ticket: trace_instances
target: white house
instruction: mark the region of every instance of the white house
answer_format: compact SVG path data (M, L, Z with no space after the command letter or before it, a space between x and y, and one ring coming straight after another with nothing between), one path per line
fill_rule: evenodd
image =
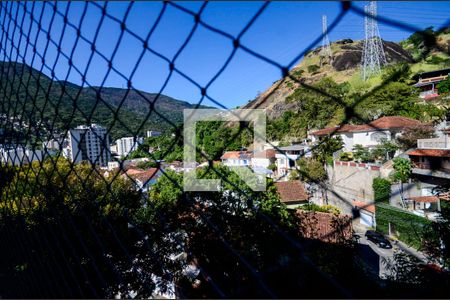
M353 147L358 144L368 148L372 148L378 145L384 139L389 141L393 140L400 135L407 128L423 125L420 121L405 117L397 116L391 116L389 117L383 117L369 123L361 125L352 125L346 124L340 127L330 127L310 133L310 139L314 142L319 141L321 137L328 136L340 136L344 144L343 150L348 152L353 150Z
M251 160L253 156L253 153L248 151L226 151L221 157L222 163L227 166L231 167L238 166L250 166L251 164Z
M251 165L254 167L258 167L267 169L270 165L276 162L276 151L273 149L266 149L266 150L254 152L253 156L251 159Z
M277 171L278 176L284 176L288 174L289 170L294 169L296 165L296 160L302 157L307 157L311 156L310 149L308 146L304 145L290 145L292 146L280 147L275 155L276 159Z

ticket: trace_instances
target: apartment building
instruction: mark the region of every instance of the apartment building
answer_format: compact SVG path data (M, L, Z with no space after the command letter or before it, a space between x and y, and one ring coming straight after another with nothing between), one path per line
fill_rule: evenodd
M117 140L116 139L117 154L121 157L127 156L130 153L136 150L137 150L138 146L143 143L143 138L141 137L136 137L138 138L132 137L124 137Z
M69 138L68 136L69 143L68 147L62 153L73 162L77 163L85 160L90 162L90 163L106 167L111 158L109 137L107 133L106 129L96 124L91 124L90 126L82 125L75 128L69 131Z

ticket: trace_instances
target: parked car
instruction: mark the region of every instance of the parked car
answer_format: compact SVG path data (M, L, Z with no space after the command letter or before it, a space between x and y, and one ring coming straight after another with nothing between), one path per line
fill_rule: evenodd
M385 238L382 234L372 230L368 230L365 234L366 238L376 244L381 248L387 249L391 249L392 247L391 243Z

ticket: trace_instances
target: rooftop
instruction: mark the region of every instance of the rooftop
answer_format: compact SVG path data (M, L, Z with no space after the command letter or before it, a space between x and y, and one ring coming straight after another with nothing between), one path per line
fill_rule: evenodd
M252 153L248 151L226 151L221 157L221 159L249 159L252 157Z
M372 203L368 203L360 201L352 201L353 206L355 206L359 208L360 209L368 211L372 213L375 213L375 205Z
M160 169L156 168L150 168L146 170L130 169L125 172L125 174L132 178L141 182L145 185L148 181L154 178Z
M450 157L450 150L440 149L416 149L408 152L406 153L410 156L419 156L438 157Z
M279 147L278 149L284 151L298 151L303 150L307 148L307 146L298 144L296 145L292 145L283 147Z
M277 188L278 193L280 197L281 202L285 203L301 201L307 201L309 198L303 183L297 180L293 181L276 182L275 184Z
M416 202L433 203L437 203L439 199L438 196L418 196L416 197L410 197L409 200L412 200Z
M267 159L274 158L275 156L276 150L274 149L265 149L267 150L259 151L255 151L255 152L253 157L256 158L269 158Z
M354 132L368 132L381 130L392 129L398 129L412 127L422 125L420 121L413 119L405 117L397 116L390 116L386 117L382 117L367 124L359 125L352 125L346 124L341 126L331 127L312 132L311 134L317 136L323 136L328 135L333 133Z

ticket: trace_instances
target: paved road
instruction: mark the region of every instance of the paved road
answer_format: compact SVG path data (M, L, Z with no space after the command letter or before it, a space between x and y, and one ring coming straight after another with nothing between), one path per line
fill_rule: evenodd
M387 268L387 262L392 261L393 257L395 251L402 251L418 258L424 262L426 262L426 257L420 252L410 247L399 241L390 241L394 248L390 249L385 249L381 248L377 245L370 241L364 236L365 232L359 232L355 234L357 234L360 236L358 248L359 248L359 253L362 259L373 272L377 273L382 279L386 274L390 274Z
M378 276L383 277L388 273L387 265L386 262L393 259L394 252L395 246L391 249L383 249L379 247L371 241L367 240L363 233L359 234L360 238L358 247L360 255L363 260L367 265L369 269L371 269L373 273L378 273Z

